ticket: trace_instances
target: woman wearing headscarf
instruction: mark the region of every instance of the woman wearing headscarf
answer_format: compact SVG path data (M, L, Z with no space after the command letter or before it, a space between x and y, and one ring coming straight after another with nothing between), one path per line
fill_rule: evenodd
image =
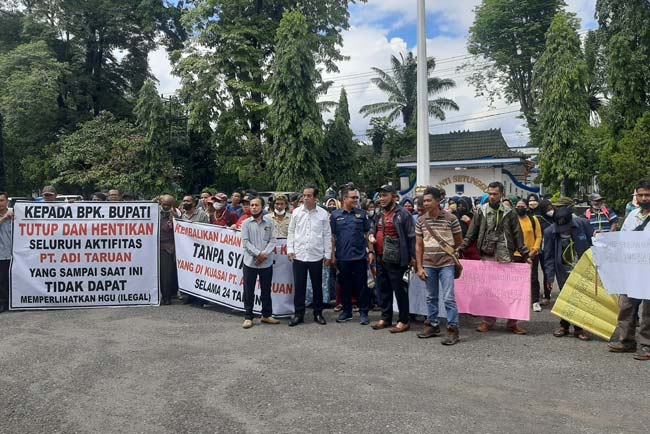
M414 203L412 199L408 197L404 197L400 202L400 206L401 206L407 211L411 214L413 214L415 210L415 208Z
M528 200L530 211L538 219L543 234L545 229L553 224L553 218L554 208L550 201L546 199L541 199L535 194L528 195ZM542 307L550 305L551 292L548 288L548 280L546 276L543 257L539 257L539 266L542 271L543 277L544 296L539 303ZM541 252L541 256L543 256L543 252Z

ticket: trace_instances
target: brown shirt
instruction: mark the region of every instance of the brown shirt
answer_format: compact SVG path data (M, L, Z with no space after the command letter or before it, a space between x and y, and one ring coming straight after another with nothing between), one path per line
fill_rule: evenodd
M426 227L425 224L438 233L440 237L446 241L452 246L454 246L454 234L461 234L462 230L457 217L449 212L442 211L435 219L426 214L419 217L415 227L415 235L422 238L424 243L423 262L423 267L428 268L440 268L454 265L454 261L442 248Z

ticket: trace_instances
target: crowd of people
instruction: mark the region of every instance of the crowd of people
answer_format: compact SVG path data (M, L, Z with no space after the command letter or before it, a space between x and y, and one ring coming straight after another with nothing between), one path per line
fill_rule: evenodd
M441 344L453 345L459 342L459 315L454 293L454 281L460 271L458 258L504 263L518 262L531 264L530 283L532 310L537 313L550 304L554 282L562 289L581 256L591 247L593 238L606 231L650 231L650 181L642 180L638 185L622 226L616 213L604 204L604 198L598 194L591 195L589 208L580 216L576 215L573 198L560 197L552 201L532 193L527 197L505 198L503 183L491 182L483 198L447 197L443 189L428 186L416 199L401 198L393 185L381 185L372 197L362 197L358 189L349 183L338 191L330 187L322 197L316 185L306 185L300 194L270 196L268 202L253 190L230 194L205 190L196 198L190 194L183 196L179 209L173 195L163 195L154 199L160 206L160 285L163 305L178 297L174 241L174 221L179 220L209 224L240 230L244 255L243 271L244 329L254 327L254 293L258 280L261 291L261 323L279 324L272 311L271 292L275 246L278 238L287 238L287 255L292 264L294 283L294 313L288 324L293 327L305 322L306 306L311 305L314 322L326 326L323 310L335 299L336 322L350 322L358 311L360 324L392 333L404 333L410 329L408 277L422 279L427 289L427 319L417 338L442 337ZM650 360L650 302L620 295L619 339L607 345L611 352L634 352L637 360ZM7 193L0 192L0 309L7 309L9 270L11 255L11 217ZM106 194L98 192L91 197L93 201L123 201L120 191L113 189ZM483 317L475 330L485 333L494 328L498 318ZM526 331L516 319L506 318L506 329L522 336ZM563 319L552 334L557 337L569 336L571 324ZM45 186L42 195L45 202L56 200L56 188ZM446 312L446 331L441 330L438 307L441 298ZM574 325L573 336L583 341L592 339L585 331ZM382 310L380 320L370 323L370 309ZM204 300L185 295L184 302L203 306ZM398 307L397 323L394 323L393 297Z

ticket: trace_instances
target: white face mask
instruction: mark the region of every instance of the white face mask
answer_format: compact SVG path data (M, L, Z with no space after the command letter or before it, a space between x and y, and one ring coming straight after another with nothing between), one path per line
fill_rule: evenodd
M373 211L369 211L367 212L370 217L373 217L375 214L375 210L371 210Z
M285 215L286 211L287 210L277 210L276 208L275 213L275 214L281 216Z
M216 210L220 210L224 208L225 206L225 204L221 202L215 202L213 205L213 206L215 209Z
M546 213L548 217L553 217L554 213L554 210L548 210L550 211L546 211L548 212Z

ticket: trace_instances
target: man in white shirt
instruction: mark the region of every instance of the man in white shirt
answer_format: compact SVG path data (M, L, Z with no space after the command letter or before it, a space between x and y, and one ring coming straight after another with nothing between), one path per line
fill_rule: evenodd
M290 321L289 326L295 326L304 322L307 275L309 274L313 290L313 305L314 321L322 325L327 324L322 315L323 303L322 273L324 260L326 267L330 265L332 245L332 238L328 212L317 205L319 190L315 185L309 185L303 191L303 204L294 210L288 229L287 246L288 259L293 263L294 286L295 290L294 297L295 314Z

